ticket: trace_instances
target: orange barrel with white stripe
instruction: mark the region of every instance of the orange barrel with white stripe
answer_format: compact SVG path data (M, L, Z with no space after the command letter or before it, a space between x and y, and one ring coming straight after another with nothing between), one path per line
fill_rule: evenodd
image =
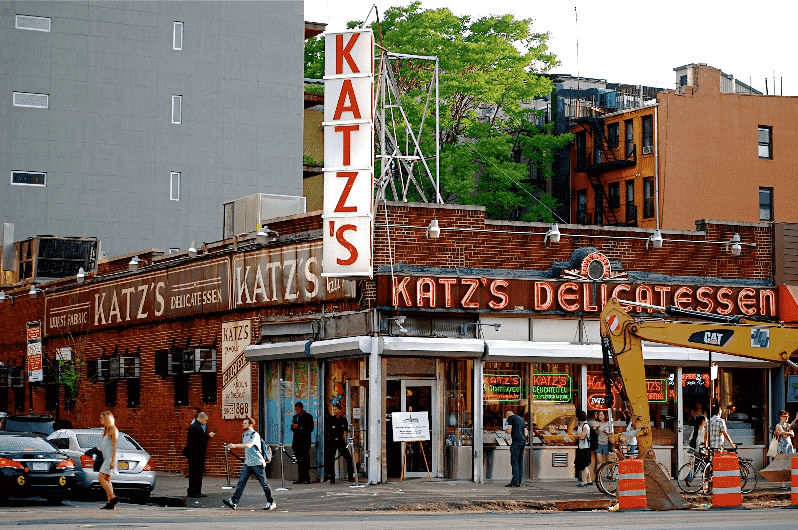
M738 457L735 453L719 453L714 456L713 460L712 501L713 507L737 507L742 506L742 498L740 473Z
M798 507L798 456L793 456L791 459L791 504Z
M618 482L617 494L619 503L619 509L632 509L647 508L644 468L643 460L631 458L618 462L619 481Z

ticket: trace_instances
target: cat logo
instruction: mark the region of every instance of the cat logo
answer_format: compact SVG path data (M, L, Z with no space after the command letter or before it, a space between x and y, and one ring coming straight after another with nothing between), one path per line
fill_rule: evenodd
M716 329L714 330L694 333L689 337L688 342L696 344L712 345L721 346L721 347L726 345L734 335L734 331L725 329Z

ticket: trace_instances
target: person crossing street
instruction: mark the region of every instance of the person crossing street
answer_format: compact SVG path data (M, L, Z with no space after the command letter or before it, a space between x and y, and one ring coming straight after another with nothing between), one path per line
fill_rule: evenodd
M263 509L269 511L274 510L276 506L268 483L265 476L265 467L266 463L261 446L261 439L255 428L255 421L250 418L245 418L242 422L242 444L228 444L227 449L240 448L245 449L245 459L235 491L232 497L222 501L225 506L235 510L242 496L248 480L254 474L260 483L267 500L267 504Z

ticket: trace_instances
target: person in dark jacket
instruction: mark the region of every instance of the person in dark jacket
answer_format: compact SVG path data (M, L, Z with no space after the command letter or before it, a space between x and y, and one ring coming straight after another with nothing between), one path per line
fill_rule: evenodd
M326 435L324 456L325 472L325 481L329 480L331 484L335 483L336 474L335 467L336 452L340 452L342 457L346 460L347 466L348 478L350 482L354 480L352 458L347 446L347 436L349 429L348 421L342 414L342 409L340 405L333 405L332 409L333 415L327 419L325 427L325 435Z
M311 444L311 435L314 428L314 423L313 416L304 410L304 406L302 402L296 402L295 407L296 414L293 417L291 427L293 434L292 448L296 457L298 469L298 479L293 483L298 484L310 484L309 472L310 464L310 457L309 453Z
M189 497L206 497L201 492L205 463L207 444L208 440L216 435L214 432L205 433L206 425L208 421L208 417L206 413L200 412L195 420L190 426L188 431L185 455L188 460L188 472L189 484L187 493Z

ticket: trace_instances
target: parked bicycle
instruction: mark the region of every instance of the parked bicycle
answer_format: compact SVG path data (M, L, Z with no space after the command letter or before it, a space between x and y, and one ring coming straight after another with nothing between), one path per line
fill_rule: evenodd
M698 450L688 449L690 460L681 467L677 475L677 484L683 492L693 494L700 492L709 495L712 491L712 461L714 454L721 451L714 449L707 449L702 447ZM738 457L740 472L741 493L745 494L750 493L757 487L757 474L753 468L753 459ZM728 452L737 452L736 448L728 450Z
M629 456L637 456L637 453L631 455L627 454L628 447L625 434L619 434L610 437L613 450L610 456L610 460L602 464L596 471L596 486L602 493L612 496L617 496L618 483L619 477L618 462ZM671 476L670 472L661 461L656 463L660 466L667 477ZM617 440L618 443L612 443Z

